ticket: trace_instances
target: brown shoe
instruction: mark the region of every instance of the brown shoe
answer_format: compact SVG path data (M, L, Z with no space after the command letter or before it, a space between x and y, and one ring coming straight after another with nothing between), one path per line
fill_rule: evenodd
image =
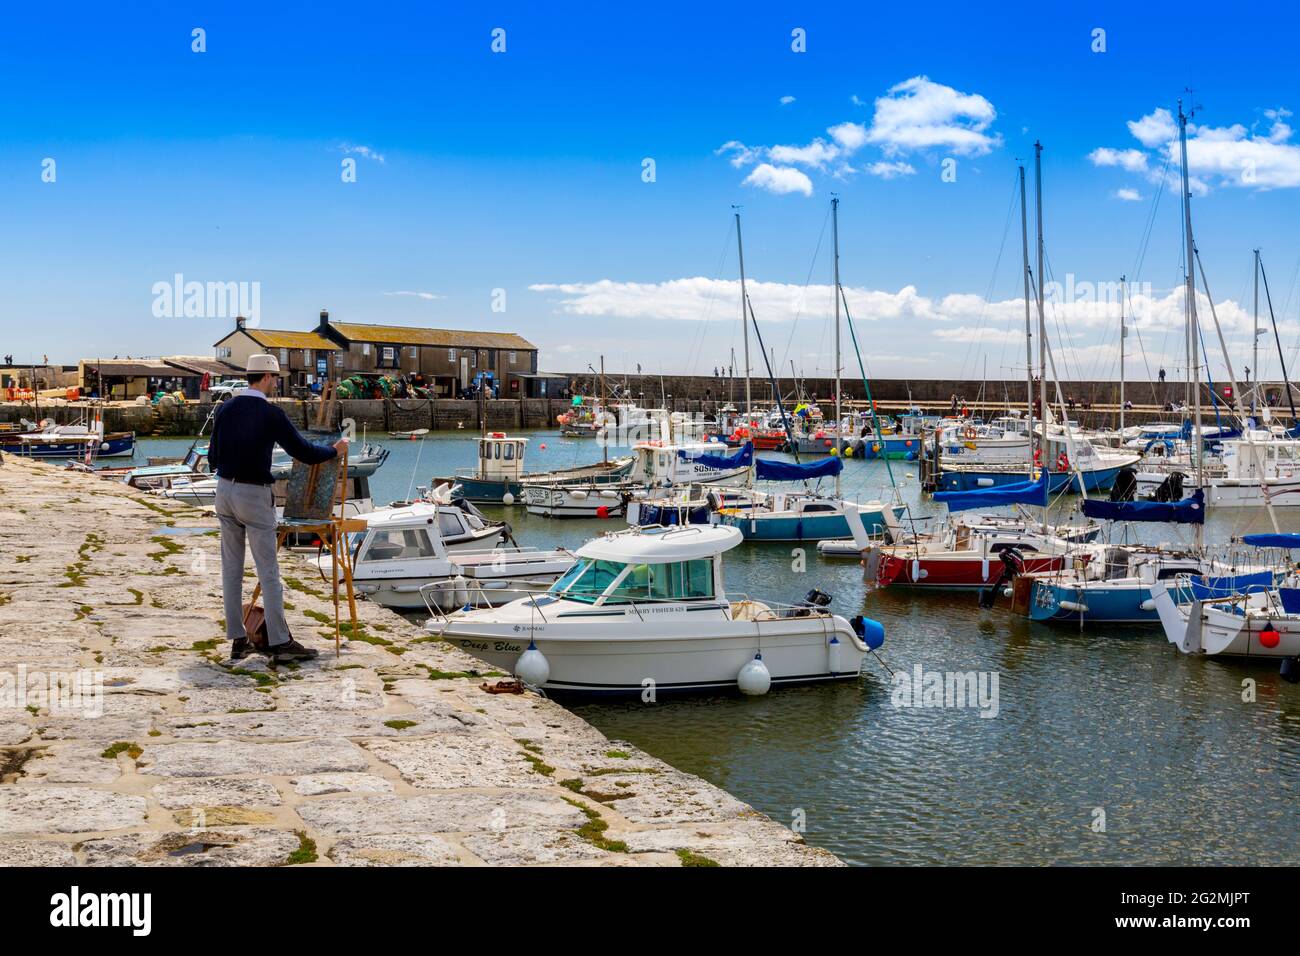
M304 646L292 638L288 642L270 646L267 651L270 660L274 663L284 663L303 660L310 660L318 657L318 651Z

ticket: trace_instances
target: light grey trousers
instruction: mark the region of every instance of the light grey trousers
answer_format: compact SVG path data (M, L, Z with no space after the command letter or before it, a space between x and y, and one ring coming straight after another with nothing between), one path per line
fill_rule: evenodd
M278 562L277 545L277 522L272 487L238 483L219 478L214 506L220 523L223 598L227 637L233 641L246 636L243 620L242 599L245 562L245 543L251 549L258 579L261 585L269 643L274 646L287 642L290 637L283 606L283 589Z

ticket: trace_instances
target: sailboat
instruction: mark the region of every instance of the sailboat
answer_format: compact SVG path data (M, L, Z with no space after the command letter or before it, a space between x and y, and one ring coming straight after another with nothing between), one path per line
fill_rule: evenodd
M750 489L742 500L717 511L716 523L738 528L746 540L786 541L811 541L853 538L858 525L865 526L869 533L884 530L884 512L892 507L895 515L904 513L902 505L890 506L878 501L859 503L843 498L841 484L842 458L839 454L807 464L798 461L797 441L769 363L768 370L787 441L796 459L793 463L759 459L754 462L754 475L757 479L784 482L805 482L803 491L767 491ZM835 423L843 423L841 376L840 306L842 294L839 271L838 220L839 198L832 198L834 256ZM751 321L766 364L769 359L746 291L739 213L735 213L741 274L742 318L746 329ZM824 496L807 482L826 477L834 478L834 494ZM747 381L749 368L748 335L746 330L745 344Z
M998 588L1020 575L1060 571L1081 542L1093 539L1100 529L1095 525L1073 528L1052 527L1047 518L1050 495L1059 488L1057 474L1040 465L1041 454L1028 447L1027 461L1019 466L1003 466L996 480L936 492L933 500L946 504L951 515L947 526L931 533L895 534L891 543L872 547L863 559L867 580L881 586L904 585L930 588L991 588L987 596L994 597ZM1022 237L1022 267L1025 309L1027 433L1047 445L1048 428L1035 433L1031 298L1025 170L1019 167ZM951 517L960 511L1009 505L1030 505L1041 509L1041 522L1018 519L970 521ZM1039 347L1038 405L1048 410L1046 385L1050 356L1040 280L1037 299ZM1035 144L1038 205L1038 267L1040 277L1044 259L1041 198L1041 144ZM1076 463L1069 467L1068 476L1088 490ZM1071 427L1067 424L1062 438L1071 451L1075 448Z

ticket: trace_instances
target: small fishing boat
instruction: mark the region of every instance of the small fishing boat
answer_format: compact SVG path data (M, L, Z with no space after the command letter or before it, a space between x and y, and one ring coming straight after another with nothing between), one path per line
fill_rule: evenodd
M539 480L529 479L521 482L521 498L529 513L547 517L572 517L605 518L624 514L632 498L643 497L655 490L691 485L725 486L741 484L747 479L753 459L753 447L747 444L732 455L717 454L722 446L719 442L670 443L654 441L635 444L628 472L622 480L602 482L587 479Z
M134 456L135 432L105 432L102 418L98 413L90 424L59 425L48 419L42 422L39 430L0 433L0 452L7 452L19 457L50 459L75 459L85 461L96 459Z
M434 609L426 631L527 682L553 692L629 694L739 690L745 693L764 693L772 686L856 679L866 655L883 644L884 627L860 616L848 620L828 610L829 596L815 590L799 605L785 605L725 593L722 555L743 540L734 528L693 527L629 529L597 538L577 550L578 563L543 594L525 597L497 608L446 614Z
M404 507L377 511L366 516L367 531L355 533L349 543L353 557L353 579L356 592L379 604L399 610L416 609L431 603L442 609L497 606L548 586L572 567L576 557L564 548L550 551L502 546L502 525L486 525L455 505L420 503ZM330 576L330 557L324 554L319 560L326 577Z
M578 481L599 485L618 482L625 479L635 460L630 456L586 465L535 473L524 473L524 457L529 438L511 437L501 431L483 435L478 444L478 463L475 468L444 477L434 478L433 484L446 483L460 486L460 495L473 503L496 504L512 504L522 496L522 482L555 483Z

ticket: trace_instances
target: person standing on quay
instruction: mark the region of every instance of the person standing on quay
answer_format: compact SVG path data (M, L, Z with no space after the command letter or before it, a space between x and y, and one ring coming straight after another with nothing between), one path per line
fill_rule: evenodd
M231 658L242 659L255 651L244 629L242 593L246 542L252 553L263 596L268 642L267 656L276 663L316 658L318 651L304 647L290 636L283 605L283 589L278 565L277 520L272 485L271 464L274 445L278 444L296 460L316 465L336 457L347 447L346 438L330 446L314 444L301 437L283 410L268 400L276 391L280 369L275 356L257 353L248 359L246 376L249 386L224 403L215 414L209 448L209 467L217 476L215 508L220 524L223 597L227 637L232 641Z

